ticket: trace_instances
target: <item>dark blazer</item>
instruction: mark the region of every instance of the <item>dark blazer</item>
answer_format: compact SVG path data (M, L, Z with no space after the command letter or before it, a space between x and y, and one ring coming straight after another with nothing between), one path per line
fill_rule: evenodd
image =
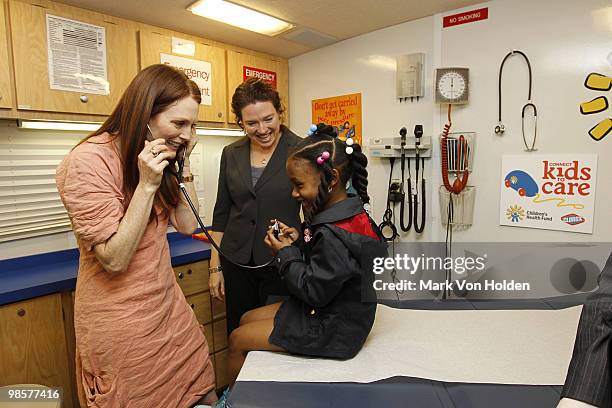
M583 307L575 342L573 354L562 393L562 397L572 398L602 408L612 408L612 264L612 255L611 253L600 276L599 283L599 289L589 296Z
M224 148L221 158L217 197L213 216L212 231L225 232L220 247L234 261L245 264L253 257L256 264L263 264L271 259L270 249L265 245L264 240L270 219L276 218L288 225L296 228L300 226L299 205L291 196L292 186L286 174L286 163L289 151L302 139L282 125L280 140L264 171L255 186L252 185L250 158L250 140L246 136Z
M269 341L293 353L342 359L353 358L362 347L373 325L376 311L376 295L372 286L374 277L371 263L368 259L387 256L387 245L374 231L363 209L360 198L352 197L338 203L316 215L312 222L312 237L309 242L301 241L280 250L277 256L279 271L292 296L281 305L275 317L274 326ZM367 230L372 236L364 235Z

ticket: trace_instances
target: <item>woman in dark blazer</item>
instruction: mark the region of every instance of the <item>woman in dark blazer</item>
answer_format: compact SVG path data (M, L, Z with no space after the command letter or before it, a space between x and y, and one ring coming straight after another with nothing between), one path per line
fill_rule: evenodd
M242 264L257 265L263 264L270 260L271 254L264 240L271 219L277 218L287 225L298 228L300 224L299 205L291 196L292 186L287 176L285 167L289 150L302 139L281 124L282 108L279 95L268 83L252 77L237 88L232 98L232 108L238 123L247 135L224 148L221 158L217 197L212 222L213 237L223 251L231 260ZM239 268L220 256L214 248L211 255L209 287L213 297L221 300L226 299L227 322L228 333L238 326L242 315L248 311L264 305L270 295L288 295L287 290L274 266L257 269Z

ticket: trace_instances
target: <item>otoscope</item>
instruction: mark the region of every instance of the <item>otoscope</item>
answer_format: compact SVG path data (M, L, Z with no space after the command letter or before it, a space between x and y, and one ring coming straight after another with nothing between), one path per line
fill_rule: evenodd
M171 174L176 177L180 188L196 219L200 227L211 244L218 252L221 256L234 265L242 268L255 269L263 268L273 264L275 259L273 256L267 263L260 265L246 265L235 262L230 259L230 257L226 256L214 240L200 217L198 211L194 205L183 181L183 176L182 176L186 154L186 147L182 146L179 153L181 157L177 160L178 170L176 171L170 167ZM280 236L280 227L278 221L276 221L272 228L273 228L275 237ZM148 133L147 138L149 140L153 140L153 136L149 125L147 124Z

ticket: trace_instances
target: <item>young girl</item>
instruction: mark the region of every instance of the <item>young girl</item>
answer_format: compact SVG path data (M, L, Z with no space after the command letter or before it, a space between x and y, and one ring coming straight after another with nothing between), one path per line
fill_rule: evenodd
M249 351L257 350L286 351L298 354L343 359L352 358L359 352L373 325L376 309L376 303L362 301L362 294L369 301L376 300L371 282L373 275L371 266L361 260L364 252L372 256L387 256L386 246L364 209L369 200L367 189L367 159L360 147L349 138L346 143L338 139L335 129L320 123L309 130L309 136L297 145L287 162L287 173L293 185L292 197L302 204L305 220L302 237L295 229L280 223L280 232L277 237L271 227L268 231L265 241L277 258L278 270L292 296L286 301L255 309L243 315L239 326L230 336L228 367L231 383L235 381ZM345 190L349 180L359 196L349 196Z

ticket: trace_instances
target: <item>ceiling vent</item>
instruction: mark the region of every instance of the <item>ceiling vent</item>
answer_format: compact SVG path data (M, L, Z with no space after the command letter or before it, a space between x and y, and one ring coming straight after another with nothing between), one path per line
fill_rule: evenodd
M281 35L282 38L307 46L314 49L320 48L334 43L338 41L338 39L328 35L316 32L307 28L298 28L287 33Z

